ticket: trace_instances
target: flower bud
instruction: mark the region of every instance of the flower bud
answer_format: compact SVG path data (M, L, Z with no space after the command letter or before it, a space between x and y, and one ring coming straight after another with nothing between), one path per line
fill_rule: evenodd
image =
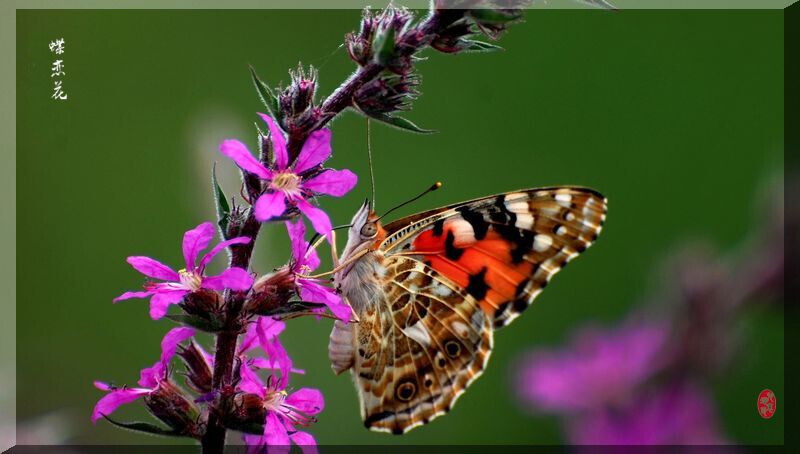
M468 40L462 38L472 35L473 33L472 27L467 22L461 22L449 27L436 36L431 43L431 47L441 52L448 53L456 53L467 49L470 44Z
M390 114L397 111L410 109L410 104L419 93L415 89L419 82L417 78L412 75L401 76L391 75L375 79L365 84L356 91L353 99L358 108L368 115L377 115Z
M223 314L222 306L223 302L222 296L217 292L201 288L200 290L187 294L181 304L182 309L188 314L197 316L210 320L221 317Z
M295 275L289 266L284 266L271 273L263 276L254 283L252 295L248 300L245 307L248 312L260 315L269 315L279 308L287 303L290 298L296 294Z
M199 423L200 411L184 394L182 390L169 380L165 380L160 382L155 390L144 397L144 403L151 414L181 434L197 438L202 437L202 428Z
M362 66L366 65L372 58L372 52L371 45L378 22L376 17L372 13L368 7L363 10L360 30L357 34L353 32L346 34L345 39L346 48L351 59Z
M300 115L312 106L317 84L317 71L311 65L307 74L301 65L298 65L297 71L290 71L291 83L279 96L279 103L281 111L289 118Z
M264 423L266 412L262 398L255 394L245 393L241 393L234 396L233 403L226 417L226 426L233 428L243 428Z
M205 354L193 339L188 347L183 347L178 353L186 366L187 371L186 373L187 385L199 394L205 394L209 393L213 390L212 383L213 371Z

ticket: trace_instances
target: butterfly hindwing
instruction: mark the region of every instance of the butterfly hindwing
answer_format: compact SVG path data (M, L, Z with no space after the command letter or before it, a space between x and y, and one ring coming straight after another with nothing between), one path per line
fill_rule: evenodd
M381 247L387 255L398 254L411 257L426 264L471 295L485 312L493 317L495 327L505 326L527 308L549 282L553 275L592 244L600 232L605 217L606 199L591 189L564 187L556 187L513 192L463 203L411 217L412 222L402 219L385 226L388 233Z
M374 325L374 320L392 320L393 329L385 331L383 354L386 358L377 362L368 354L360 355L376 349L374 337L356 334L357 344L361 339L367 343L357 345L359 355L356 359L354 371L359 385L364 423L370 429L395 433L403 433L448 411L458 397L482 372L488 360L492 345L491 319L485 315L473 298L421 262L399 256L387 260L385 287L386 305L379 309L380 314L372 313L366 323L363 316L357 331ZM391 373L384 368L375 368L379 364L390 364Z

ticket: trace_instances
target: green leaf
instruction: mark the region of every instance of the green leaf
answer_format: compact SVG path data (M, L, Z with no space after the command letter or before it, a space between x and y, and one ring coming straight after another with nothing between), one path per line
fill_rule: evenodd
M395 51L395 29L390 24L386 30L379 30L376 34L373 40L372 47L375 51L375 58L377 63L383 66L386 66L393 56Z
M212 181L212 188L214 195L218 224L222 232L223 236L227 237L228 226L230 218L230 208L227 199L218 182L216 175L216 163L214 163L212 169L212 173L211 177Z
M463 50L466 52L480 52L482 53L499 51L505 50L502 47L489 43L481 41L471 40L464 40L469 45Z
M173 315L169 314L164 317L177 323L196 328L205 332L212 333L220 332L224 327L221 321L216 321L203 318L198 316L186 314L177 314Z
M268 85L259 79L253 67L250 66L251 77L261 100L268 110L271 116L277 119L280 111L278 103L278 99Z
M173 429L166 429L147 422L119 422L112 419L108 415L103 415L104 418L114 425L121 428L137 432L160 436L171 436L178 437L185 436Z
M436 130L427 129L421 128L409 120L402 117L394 116L386 114L374 113L369 113L361 111L361 113L369 117L399 129L411 132L423 134L429 134L437 132Z

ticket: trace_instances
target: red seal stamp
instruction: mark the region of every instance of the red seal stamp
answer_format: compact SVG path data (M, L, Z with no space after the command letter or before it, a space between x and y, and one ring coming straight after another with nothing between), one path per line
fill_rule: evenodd
M765 389L761 391L758 397L757 404L758 411L761 417L765 419L771 418L774 414L776 410L776 398L774 392L769 389Z

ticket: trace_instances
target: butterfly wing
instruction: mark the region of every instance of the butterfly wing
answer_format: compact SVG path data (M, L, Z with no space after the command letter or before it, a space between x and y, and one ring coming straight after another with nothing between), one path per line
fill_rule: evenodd
M354 328L355 359L354 368L365 425L374 430L403 433L448 411L462 392L481 374L491 353L494 329L506 325L528 307L557 271L591 245L600 232L606 211L606 199L594 191L582 188L560 187L519 191L457 204L401 219L386 226L387 236L378 249L384 253L383 304L372 305L361 315L361 323Z
M401 434L448 411L462 392L482 373L491 352L492 344L491 318L482 311L474 298L421 262L406 257L398 256L386 260L386 274L384 282L385 305L377 305L361 315L361 321L355 329L357 349L354 372L358 385L364 423L369 429Z
M380 248L388 256L399 254L423 262L470 294L487 314L492 316L496 328L507 325L530 305L557 272L591 245L600 233L606 214L606 198L591 189L572 187L554 187L513 192L462 203L411 217L412 222L402 219L386 226L387 236Z

